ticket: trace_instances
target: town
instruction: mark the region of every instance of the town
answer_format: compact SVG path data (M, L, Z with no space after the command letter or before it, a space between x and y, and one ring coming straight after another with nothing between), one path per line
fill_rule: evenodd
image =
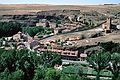
M41 11L34 12L27 12L19 14L19 11L17 14L6 12L9 8L5 7L2 11L2 7L6 6L10 6L12 13L12 8L17 7L14 5L0 5L0 43L0 80L120 80L120 4L108 5L104 5L88 6L88 8L84 6L75 6L67 5L72 9L68 9L66 4L65 9L61 9L62 5L57 6L53 5L47 5L47 7L51 7L51 10L47 10L46 6L46 5L41 6L36 4L37 5L19 5L19 8L24 7L29 10L29 7L32 6L35 8L41 7ZM46 10L42 10L42 9L46 8ZM103 9L104 6L104 11Z

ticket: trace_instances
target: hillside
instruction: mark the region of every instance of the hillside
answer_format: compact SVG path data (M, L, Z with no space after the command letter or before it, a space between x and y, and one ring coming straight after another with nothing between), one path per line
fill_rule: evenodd
M0 7L0 15L13 14L34 14L32 13L41 11L56 10L79 10L83 12L84 12L88 11L87 12L92 10L93 11L97 11L103 13L111 13L109 14L114 13L118 13L120 10L120 5L49 5L35 4L13 4L15 5L11 4L3 4L5 5L1 4Z

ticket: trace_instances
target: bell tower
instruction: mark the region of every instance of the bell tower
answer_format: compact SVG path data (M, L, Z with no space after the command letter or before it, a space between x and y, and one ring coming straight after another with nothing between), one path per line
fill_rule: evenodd
M111 28L111 18L107 18L106 25L106 30L110 30Z

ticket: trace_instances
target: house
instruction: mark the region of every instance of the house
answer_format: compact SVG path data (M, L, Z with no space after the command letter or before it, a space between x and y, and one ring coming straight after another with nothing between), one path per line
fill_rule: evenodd
M45 23L43 22L38 22L40 23L36 23L36 26L45 26Z
M56 23L48 22L50 21L46 21L44 22L40 22L36 23L36 26L41 26L45 27L56 28Z
M62 70L62 65L55 64L54 68L57 70Z
M61 31L64 29L56 28L54 30L54 34L58 34L63 32Z
M12 38L14 41L21 42L27 41L28 36L21 32L18 32L18 33L12 36Z
M80 56L80 61L85 61L87 57L87 54L83 53L81 53Z
M120 29L120 25L117 25L117 27L116 27L119 31Z
M120 25L115 24L117 23L111 24L114 22L111 22L111 18L107 18L107 19L102 25L102 27L106 34L107 33L108 33L114 30L118 30L117 29L119 30L120 29L119 25L120 27Z
M22 32L18 32L17 34L13 35L13 40L17 41L18 42L19 42L22 36Z
M40 44L37 40L33 40L30 44L30 48L32 49Z
M26 47L24 43L18 43L17 46L18 51L19 50L27 48Z

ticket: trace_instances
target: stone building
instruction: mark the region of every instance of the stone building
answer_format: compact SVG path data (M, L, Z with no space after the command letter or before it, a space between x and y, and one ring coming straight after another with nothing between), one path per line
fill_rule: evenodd
M57 34L62 33L62 29L55 28L54 30L54 34Z
M36 23L36 26L41 26L45 27L56 28L56 23L52 23L52 22L47 21L45 22L40 22Z
M22 36L22 32L18 32L17 34L13 35L13 40L17 41L18 43L20 41Z
M102 25L103 30L107 33L108 32L110 32L111 26L111 18L107 18L107 19Z
M28 37L27 35L21 32L18 32L18 33L14 35L10 38L9 36L10 39L12 38L14 41L21 42L27 41Z
M40 23L36 23L36 26L45 26L45 23L43 22L38 22Z
M80 61L86 61L87 55L88 54L82 53L80 55Z

